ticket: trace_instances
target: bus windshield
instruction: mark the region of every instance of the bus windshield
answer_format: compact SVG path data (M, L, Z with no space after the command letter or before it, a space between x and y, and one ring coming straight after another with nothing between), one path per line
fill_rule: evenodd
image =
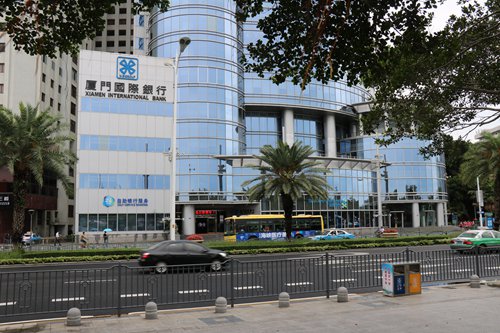
M243 216L237 216L229 217L225 219L225 230L224 239L231 241L242 241L262 239L274 240L286 238L285 225L285 220L283 215L247 215ZM292 226L292 237L297 238L307 237L322 233L324 229L323 218L321 215L298 215L293 217Z

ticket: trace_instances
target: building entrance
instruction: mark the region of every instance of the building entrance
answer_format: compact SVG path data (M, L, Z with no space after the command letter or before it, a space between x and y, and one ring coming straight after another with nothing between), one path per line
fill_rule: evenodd
M218 219L218 211L214 210L195 210L195 233L197 234L214 233L223 231L223 226L221 231L220 229Z

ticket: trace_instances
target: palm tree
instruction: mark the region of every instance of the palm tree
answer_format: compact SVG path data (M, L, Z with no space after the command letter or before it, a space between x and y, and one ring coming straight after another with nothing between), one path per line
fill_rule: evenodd
M35 180L42 187L44 172L51 172L56 178L60 180L66 192L71 195L73 191L70 179L65 172L67 166L75 164L76 156L70 151L63 148L63 144L74 140L74 136L62 132L67 127L60 122L61 117L50 113L49 110L41 111L36 107L20 103L18 114L0 106L0 167L6 166L13 175L13 234L15 242L19 241L24 227L26 199L30 185L31 180Z
M329 173L329 170L319 166L322 163L308 158L315 152L310 146L303 146L301 142L297 141L291 147L286 143L279 141L276 148L269 145L263 146L260 150L261 156L253 156L264 163L260 165L251 167L261 172L260 176L244 182L242 187L254 184L245 191L250 201L257 201L274 196L280 196L285 217L285 227L287 240L291 240L292 217L295 201L306 193L314 199L327 199L330 186L327 184L325 174Z
M493 193L495 205L495 229L498 229L500 225L500 134L495 135L486 132L482 134L482 139L478 142L472 145L468 151L464 154L464 161L461 167L460 175L466 184L474 186L477 177L479 177L481 182L485 185L489 182L493 183Z

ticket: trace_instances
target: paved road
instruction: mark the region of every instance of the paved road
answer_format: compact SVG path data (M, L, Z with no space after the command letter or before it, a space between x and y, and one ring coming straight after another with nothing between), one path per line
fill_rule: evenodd
M18 332L65 333L70 332L91 333L160 333L170 332L211 333L231 332L236 333L270 333L283 332L292 333L315 332L398 333L435 333L468 332L499 333L500 319L498 315L498 300L500 296L500 289L484 285L479 289L472 289L467 284L456 285L425 287L420 295L392 298L383 296L380 292L356 294L351 294L347 303L337 303L335 298L293 299L289 308L278 308L276 298L271 302L237 305L233 308L228 308L226 313L214 313L214 304L207 308L189 309L179 309L171 311L160 311L156 320L144 320L144 312L119 317L82 318L81 326L69 327L65 326L65 318L42 322L34 322L0 325L0 332Z
M223 296L236 301L272 298L281 292L286 291L293 295L324 295L327 289L334 292L339 286L345 286L352 290L364 290L381 288L381 262L417 261L421 263L422 282L468 280L477 268L476 263L480 263L480 277L500 276L500 254L461 255L448 251L424 251L403 253L377 249L372 251L342 251L326 255L318 253L292 254L277 256L253 256L239 257L226 270L219 272L208 272L195 266L178 268L164 275L152 274L147 269L141 268L134 262L74 264L68 265L33 266L28 268L12 267L0 271L0 321L11 320L14 315L20 318L32 317L32 313L63 313L74 306L91 313L115 312L119 306L124 312L141 308L149 299L166 306L201 305L212 303L217 296Z

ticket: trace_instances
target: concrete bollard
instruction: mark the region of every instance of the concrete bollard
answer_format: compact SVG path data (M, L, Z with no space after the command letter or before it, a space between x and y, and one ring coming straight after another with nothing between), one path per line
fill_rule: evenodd
M219 297L216 299L215 306L215 313L226 313L227 309L227 299L224 297Z
M337 290L337 302L348 302L348 291L346 287L339 287Z
M80 309L73 307L75 308L70 308L67 313L67 318L66 325L69 326L80 326L81 324L81 313Z
M157 305L156 303L151 301L152 302L148 302L145 307L145 319L157 319L158 317L157 309Z
M478 275L472 275L471 278L470 287L473 288L480 288L480 280Z
M285 308L290 306L290 297L288 293L286 292L281 292L279 295L279 308Z

